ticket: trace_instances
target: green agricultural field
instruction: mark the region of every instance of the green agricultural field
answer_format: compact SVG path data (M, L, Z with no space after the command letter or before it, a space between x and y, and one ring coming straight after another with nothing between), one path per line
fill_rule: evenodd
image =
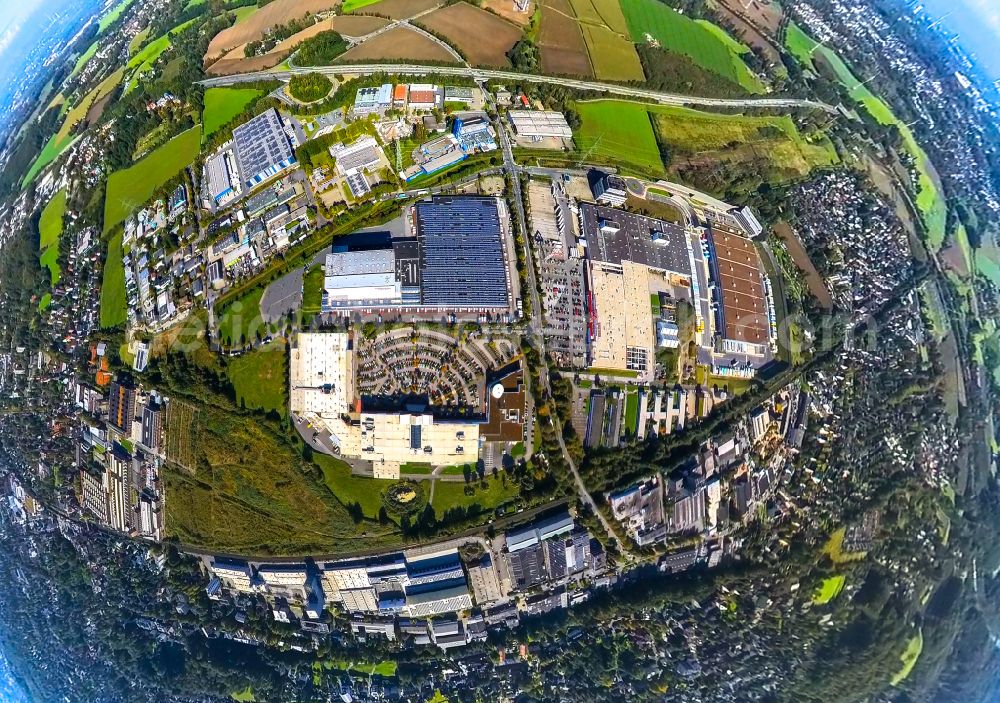
M485 480L487 485L486 489L481 488L478 480L471 483L436 481L433 493L432 505L439 519L450 508L461 507L476 513L490 512L498 507L516 499L519 494L518 486L513 480L505 478L505 473L496 478L488 475ZM474 487L473 495L465 495L467 485Z
M133 212L147 203L158 189L179 173L198 156L201 138L201 127L199 125L182 133L129 168L112 173L108 181L104 217L104 232L108 232L120 224Z
M825 578L811 599L814 605L824 605L830 602L838 596L843 589L845 584L845 575L837 575Z
M316 453L313 461L320 467L326 487L344 505L359 503L366 518L377 519L382 505L382 492L395 481L383 480L352 475L350 466L345 462L334 457Z
M234 118L243 112L247 106L262 96L263 92L255 89L235 88L210 88L205 92L203 117L204 135L206 139L227 124Z
M137 84L137 76L151 70L154 63L171 45L171 36L184 30L199 20L199 18L195 18L179 25L146 45L141 51L133 56L127 64L127 68L133 71L127 91L133 89Z
M825 46L821 46L793 23L789 26L785 42L788 49L800 61L818 70L817 57L821 57L839 82L846 87L854 100L865 107L875 120L884 125L894 125L899 129L906 149L914 159L918 170L918 181L915 185L917 194L916 203L928 233L927 246L936 252L942 247L946 234L947 204L938 182L934 168L926 153L918 143L910 127L896 116L886 101L872 93L870 89L859 80L839 54Z
M656 177L662 177L664 173L660 152L647 110L647 105L623 101L601 100L577 103L573 106L580 116L583 124L573 137L578 151L589 153L591 158L616 161L641 173Z
M719 34L726 34L720 27L710 28L705 23L692 20L658 0L631 0L621 4L633 42L642 42L647 34L657 40L664 49L687 56L698 65L731 81L751 93L764 93L764 86L739 56L748 49L730 37L724 40Z
M109 239L107 253L105 260L103 279L100 301L100 326L105 329L116 327L125 323L127 319L127 303L122 244L123 234L119 231Z
M60 154L77 140L79 136L72 136L71 132L74 126L85 119L90 108L93 104L107 95L118 85L124 76L125 68L124 66L109 76L71 108L65 102L63 108L66 112L61 126L57 133L51 137L39 155L32 164L21 183L22 188L31 183L41 170L55 160Z
M918 630L916 635L910 638L904 651L900 657L902 665L901 669L893 675L890 682L892 686L897 686L905 680L909 675L914 667L922 652L923 644L922 630Z
M268 422L249 422L244 414L200 403L197 422L190 426L194 474L179 470L169 463L163 474L168 495L166 522L168 534L183 544L227 552L282 555L340 551L350 552L372 548L392 540L392 531L371 523L355 524L345 508L324 486L319 472L301 458L297 445Z
M381 0L345 0L341 8L341 12L344 14L350 13L378 2Z
M233 385L236 395L238 405L250 409L276 412L282 417L286 417L288 405L286 375L286 363L287 355L284 342L278 341L261 348L230 359L225 372Z
M257 287L225 306L218 314L218 324L220 339L225 345L232 346L246 343L260 336L264 336L267 327L261 314L260 303L264 289Z
M1000 286L1000 248L993 246L986 246L974 251L973 256L975 263L975 271L995 285Z
M40 237L39 250L43 251L54 245L57 245L63 230L63 220L66 209L67 195L66 189L62 189L55 194L42 211L39 221L39 231Z
M151 31L151 26L147 26L133 37L129 45L129 56L134 57L139 49L147 40Z
M645 75L633 42L605 27L581 23L581 27L597 79L623 82L644 80Z
M135 1L133 0L123 0L113 7L104 15L100 19L98 25L98 34L102 33L121 16L124 11Z

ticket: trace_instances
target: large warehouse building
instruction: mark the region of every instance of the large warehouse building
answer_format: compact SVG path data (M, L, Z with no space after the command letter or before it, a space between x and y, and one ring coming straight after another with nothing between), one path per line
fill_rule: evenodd
M721 352L761 357L767 354L770 341L769 305L766 279L761 271L761 262L752 242L735 231L720 224L709 226L706 238L711 279L716 283L715 326Z
M654 322L650 309L650 298L666 291L673 298L692 298L697 258L701 253L694 248L691 236L679 225L613 208L585 203L579 209L588 262L586 271L588 290L590 365L598 368L637 373L639 380L650 380L655 368L655 351L657 344Z
M272 108L236 128L233 132L234 148L243 184L249 189L274 176L295 163L293 145L279 113Z
M328 430L331 441L344 457L371 461L374 478L399 479L401 465L411 461L436 465L475 464L479 456L480 418L439 418L428 408L416 407L403 410L371 411L364 409L355 389L356 358L350 333L300 333L291 351L290 366L290 410L293 415L308 420L315 428Z
M510 276L501 207L496 198L471 196L435 198L418 203L410 212L413 237L395 237L389 245L375 250L334 252L327 256L322 311L345 313L352 310L375 311L403 310L417 314L464 313L497 313L511 311Z
M677 335L657 337L657 331L678 329L671 319L656 318L651 311L651 299L670 302L685 300L693 306L696 318L696 342L712 352L720 364L735 362L748 373L769 357L774 337L773 311L768 280L762 271L759 254L735 220L706 221L703 226L688 229L672 223L610 207L583 203L579 209L587 261L586 272L590 366L605 369L637 373L640 380L649 380L654 368L655 349L659 346L678 346Z

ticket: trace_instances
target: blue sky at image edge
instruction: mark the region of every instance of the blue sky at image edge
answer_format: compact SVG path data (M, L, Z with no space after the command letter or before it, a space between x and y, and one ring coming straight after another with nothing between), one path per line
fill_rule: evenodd
M994 79L1000 79L1000 50L997 45L1000 41L1000 0L922 0L925 10L931 15L943 19L943 25L949 30L959 34L961 43L965 50L976 55L981 68Z

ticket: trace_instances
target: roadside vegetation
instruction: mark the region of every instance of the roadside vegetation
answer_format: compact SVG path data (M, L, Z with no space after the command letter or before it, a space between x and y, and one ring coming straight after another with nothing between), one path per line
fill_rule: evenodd
M316 102L327 97L333 86L332 82L324 75L317 73L310 73L302 75L296 75L291 78L288 84L288 90L290 95L297 100L306 103Z

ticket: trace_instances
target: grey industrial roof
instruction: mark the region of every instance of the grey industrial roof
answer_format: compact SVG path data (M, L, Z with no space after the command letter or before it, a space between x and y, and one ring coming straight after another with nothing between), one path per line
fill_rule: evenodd
M587 255L591 260L620 265L624 260L686 276L692 275L687 239L683 228L674 224L614 208L582 203L580 212L587 244ZM654 242L653 233L661 233L660 243ZM605 224L617 226L617 232L601 226Z
M382 273L392 273L395 269L395 258L393 249L382 249L378 250L331 253L326 256L325 272L326 276L333 276Z
M293 159L293 155L291 145L283 129L281 120L276 110L272 108L236 128L233 133L235 149L243 180L246 181L282 163Z
M507 280L501 238L501 228L496 200L489 197L469 196L435 197L433 200L417 203L415 220L420 240L422 302L426 305L479 308L506 308L508 304Z

